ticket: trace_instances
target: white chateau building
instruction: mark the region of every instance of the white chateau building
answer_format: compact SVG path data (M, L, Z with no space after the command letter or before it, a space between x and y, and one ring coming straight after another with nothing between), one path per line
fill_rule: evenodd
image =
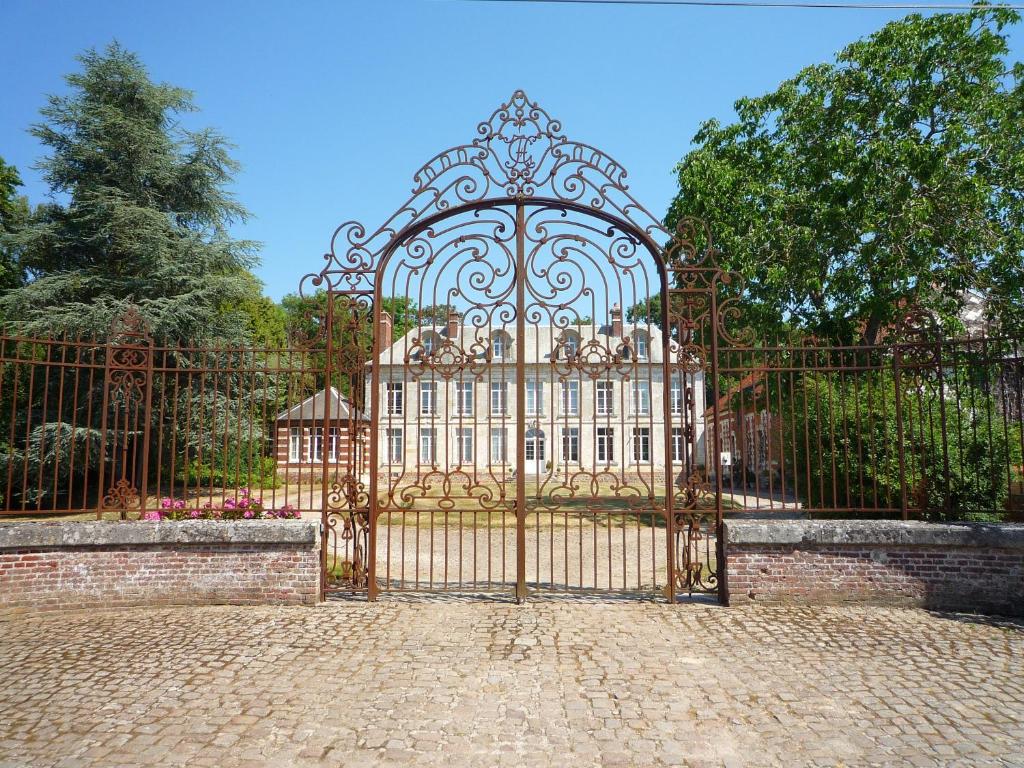
M566 328L527 323L522 345L516 337L516 323L495 327L475 327L453 311L446 326L414 327L379 355L378 461L384 476L419 476L434 470L506 477L514 471L517 458L517 361L522 348L526 419L524 472L529 476L564 477L580 471L661 478L670 462L674 476L684 469L685 448L683 424L694 424L695 460L704 463L704 375L673 373L669 389L664 388L661 332L657 325L623 323L621 308L612 306L608 324L572 325ZM668 396L672 407L671 448L667 458L664 398ZM390 317L383 317L382 337L391 337Z

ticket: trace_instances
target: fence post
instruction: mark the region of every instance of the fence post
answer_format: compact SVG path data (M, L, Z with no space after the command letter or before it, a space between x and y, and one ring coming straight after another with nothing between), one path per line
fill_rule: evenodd
M900 365L902 353L899 344L893 346L893 373L897 436L897 443L900 483L900 497L901 519L908 520L907 486L904 437L902 384Z

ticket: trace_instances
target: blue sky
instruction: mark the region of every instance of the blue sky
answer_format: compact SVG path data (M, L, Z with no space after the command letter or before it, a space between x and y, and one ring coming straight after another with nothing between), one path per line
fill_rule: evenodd
M441 0L335 0L331 2L48 2L41 0L0 0L0 67L7 74L0 110L0 155L20 169L31 202L42 202L48 191L32 168L43 150L27 132L47 94L64 90L63 75L77 67L76 54L115 39L141 56L154 78L194 90L201 112L185 119L187 126L214 125L238 146L233 155L243 164L233 192L253 215L235 234L263 242L260 276L274 299L295 290L303 274L318 270L335 226L352 218L374 228L407 198L415 171L438 151L473 138L476 124L519 87L561 121L566 135L596 145L626 165L633 194L657 215L664 213L675 191L672 167L684 155L700 122L712 116L728 120L736 98L764 93L806 65L829 60L844 45L903 15L895 11L479 4ZM1012 33L1013 58L1022 59L1020 27Z

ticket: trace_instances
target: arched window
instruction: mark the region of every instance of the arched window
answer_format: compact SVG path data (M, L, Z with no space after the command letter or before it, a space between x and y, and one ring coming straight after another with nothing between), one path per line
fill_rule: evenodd
M431 355L437 347L438 338L438 334L432 331L428 331L423 334L421 343L422 343L423 355Z
M634 344L636 355L638 359L647 359L649 355L649 338L646 332L642 331L635 331L633 335Z
M511 339L508 334L503 331L497 331L492 335L491 344L491 350L493 359L503 359L507 356L511 343Z
M576 333L572 331L566 331L562 337L561 342L565 358L570 358L575 357L578 353L580 346L580 336Z

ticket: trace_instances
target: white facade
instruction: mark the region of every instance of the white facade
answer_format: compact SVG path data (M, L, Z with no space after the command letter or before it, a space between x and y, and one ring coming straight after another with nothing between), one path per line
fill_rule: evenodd
M621 321L611 326L584 325L567 328L528 325L523 343L516 339L514 325L493 330L451 324L446 328L415 328L388 348L379 357L378 461L384 472L421 474L432 470L506 474L514 470L517 459L517 356L523 354L526 425L524 472L528 475L569 475L578 471L664 473L668 455L674 472L683 470L687 452L683 425L693 423L696 448L690 453L697 462L703 463L704 375L673 368L670 387L665 388L661 336L657 326L622 325ZM665 400L669 398L671 426L667 427ZM672 438L671 449L666 444L667 432Z

